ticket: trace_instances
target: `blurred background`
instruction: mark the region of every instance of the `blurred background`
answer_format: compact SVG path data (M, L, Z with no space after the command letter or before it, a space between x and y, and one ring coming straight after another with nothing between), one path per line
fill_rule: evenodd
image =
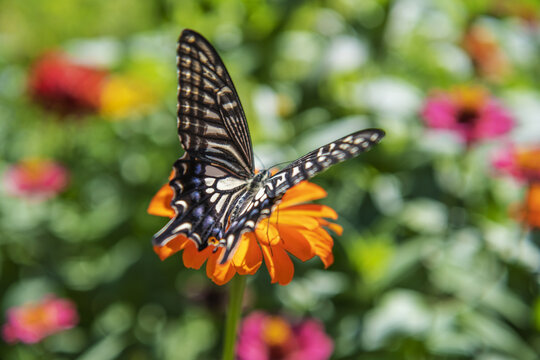
M1 359L217 359L220 355L227 286L215 286L202 271L185 269L178 255L161 262L152 250L150 238L167 220L145 213L151 198L166 181L173 163L182 153L176 133L176 40L182 29L191 28L206 36L223 58L241 97L261 167L292 160L314 148L360 128L381 127L388 134L381 144L367 154L334 167L313 180L329 192L323 203L336 209L345 234L334 239L335 263L325 271L319 259L295 263L295 277L288 286L272 285L264 268L248 280L245 314L257 310L280 316L290 323L317 320L333 345L332 359L536 359L540 350L539 244L540 212L540 4L534 0L335 0L329 1L156 0L76 1L0 0L0 318L3 325ZM39 334L25 332L23 324L42 323L51 316L56 320Z

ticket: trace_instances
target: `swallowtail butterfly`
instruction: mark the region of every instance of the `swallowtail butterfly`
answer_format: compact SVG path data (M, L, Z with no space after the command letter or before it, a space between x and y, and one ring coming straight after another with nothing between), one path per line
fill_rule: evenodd
M200 251L209 245L225 247L220 263L228 261L233 254L243 233L253 231L261 219L269 217L286 191L303 180L310 178L334 164L358 155L379 142L384 135L384 131L377 129L367 129L356 132L323 146L301 157L273 175L266 169L255 174L252 144L245 115L236 90L224 65L216 51L206 39L196 32L185 29L180 36L177 49L178 86L177 122L178 134L185 153L173 165L173 176L169 184L175 192L171 204L176 216L153 237L154 245L163 246L181 233L195 242Z

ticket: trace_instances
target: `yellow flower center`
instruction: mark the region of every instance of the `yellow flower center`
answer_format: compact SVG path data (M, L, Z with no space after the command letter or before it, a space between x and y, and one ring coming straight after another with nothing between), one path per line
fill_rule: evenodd
M536 149L532 150L522 150L517 152L516 157L517 162L520 167L526 170L533 171L540 171L540 149Z
M21 322L29 326L46 326L49 322L50 314L45 308L40 306L35 306L37 307L32 307L27 309L21 317Z
M27 160L23 162L23 168L25 180L32 183L37 182L42 178L45 167L43 162L37 159L30 159L32 160Z
M463 117L462 121L466 122L470 121L473 116L475 117L478 111L484 106L487 96L487 95L484 89L480 87L461 86L456 88L452 91L452 95L455 103L459 105L460 113L463 113Z
M264 341L271 346L278 346L284 344L288 340L291 335L291 329L288 323L282 319L278 317L271 317L266 321L263 329L262 336Z

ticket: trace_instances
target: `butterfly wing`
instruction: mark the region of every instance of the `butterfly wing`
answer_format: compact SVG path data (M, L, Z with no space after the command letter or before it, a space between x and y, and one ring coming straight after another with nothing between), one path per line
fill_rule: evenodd
M212 239L217 243L224 235L226 226L232 210L239 197L245 192L246 182L232 175L228 171L209 162L199 160L195 161L181 157L173 166L174 172L173 177L169 184L174 191L174 195L171 205L175 211L175 217L159 232L153 238L154 245L163 246L180 234L184 235L196 243L199 250L205 249Z
M235 219L231 219L231 223L225 234L224 241L225 251L221 261L226 262L234 252L243 233L254 230L259 221L269 216L286 191L303 180L308 179L325 170L334 164L344 161L368 150L379 142L385 135L384 131L379 129L366 129L351 134L325 145L301 157L266 180L263 187L258 191Z
M301 181L308 179L325 170L335 164L356 156L368 150L379 142L384 137L385 133L382 129L364 129L341 138L312 151L293 162L278 172L269 179L266 185L266 190L269 197L274 198L282 196L287 190Z
M242 178L248 178L253 176L253 154L251 140L247 123L243 109L231 79L221 59L213 47L199 34L191 30L184 30L179 38L177 50L177 62L179 82L178 97L178 132L183 147L192 159L207 160L227 169L230 173Z
M170 185L175 192L171 205L177 215L153 237L154 245L162 246L178 235L183 234L195 242L200 250L206 247L210 239L222 239L229 216L237 200L245 191L247 181L253 177L253 151L247 122L238 96L226 68L214 48L199 34L191 30L184 30L179 38L177 50L177 60L179 84L178 93L178 133L185 153L173 166L174 173Z

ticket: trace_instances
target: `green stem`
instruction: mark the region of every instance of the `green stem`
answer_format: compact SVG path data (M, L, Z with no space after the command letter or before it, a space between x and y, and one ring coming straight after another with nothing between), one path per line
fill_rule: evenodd
M225 328L225 336L222 360L234 360L235 356L235 349L237 333L237 328L238 322L241 316L243 296L246 282L246 276L235 275L231 281L228 310L227 309Z

